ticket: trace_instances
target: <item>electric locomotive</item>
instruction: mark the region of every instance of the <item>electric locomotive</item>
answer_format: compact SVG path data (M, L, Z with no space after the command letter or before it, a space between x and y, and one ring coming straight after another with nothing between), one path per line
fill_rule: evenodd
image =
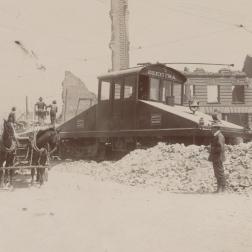
M157 142L193 144L201 145L202 144L208 145L211 137L211 125L213 121L212 117L199 111L195 112L197 105L191 103L191 109L186 105L185 96L185 87L186 77L180 72L163 64L158 63L156 64L149 64L119 71L111 72L98 76L98 103L58 127L60 131L61 139L60 152L63 157L90 158L118 153L124 154L136 148L143 148L155 145ZM228 122L220 120L222 131L226 138L227 143L231 143L234 137L244 137L244 131L242 127Z

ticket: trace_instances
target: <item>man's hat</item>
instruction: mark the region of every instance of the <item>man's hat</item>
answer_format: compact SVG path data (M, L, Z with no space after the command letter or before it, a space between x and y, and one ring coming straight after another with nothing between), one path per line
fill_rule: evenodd
M43 100L43 98L41 97L39 97L39 100Z
M12 111L16 111L16 107L12 107Z

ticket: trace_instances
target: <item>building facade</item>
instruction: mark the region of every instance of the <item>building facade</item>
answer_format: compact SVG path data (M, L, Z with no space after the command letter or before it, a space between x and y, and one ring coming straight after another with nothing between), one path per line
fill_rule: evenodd
M199 102L200 110L208 114L213 114L216 109L221 115L224 120L240 125L247 128L252 128L252 85L251 81L244 72L235 72L228 69L222 69L215 73L206 72L204 69L197 69L193 72L187 71L183 72L187 77L187 82L185 86L185 96L184 101L186 105L194 96Z

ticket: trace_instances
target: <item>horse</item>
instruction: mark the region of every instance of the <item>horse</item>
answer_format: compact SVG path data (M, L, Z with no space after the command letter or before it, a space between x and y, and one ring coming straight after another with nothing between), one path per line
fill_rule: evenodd
M14 165L14 162L16 154L17 147L17 143L15 139L15 134L14 129L12 123L5 120L4 121L4 126L2 136L0 140L0 187L4 186L5 183L4 178L5 180L5 175L8 175L8 181L11 187L12 185L14 170L12 169L4 169L4 161L5 163L5 167L9 167ZM4 173L7 171L7 174Z
M49 155L57 149L59 141L59 132L54 128L47 128L49 129L40 130L36 133L34 133L34 137L31 146L32 144L31 157L31 162L32 166L39 166L41 167L35 170L37 170L37 180L40 184L41 186L44 182L45 178L45 169L40 166L46 166L49 160ZM31 184L35 183L34 182L35 168L31 168Z

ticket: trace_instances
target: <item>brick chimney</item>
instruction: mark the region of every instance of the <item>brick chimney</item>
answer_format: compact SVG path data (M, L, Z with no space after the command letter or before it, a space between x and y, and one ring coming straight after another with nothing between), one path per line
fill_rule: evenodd
M129 47L128 24L128 18L129 14L128 7L128 0L111 0L111 7L110 16L112 25L111 26L111 38L110 45L109 45L112 52L112 71L125 69L129 67Z

